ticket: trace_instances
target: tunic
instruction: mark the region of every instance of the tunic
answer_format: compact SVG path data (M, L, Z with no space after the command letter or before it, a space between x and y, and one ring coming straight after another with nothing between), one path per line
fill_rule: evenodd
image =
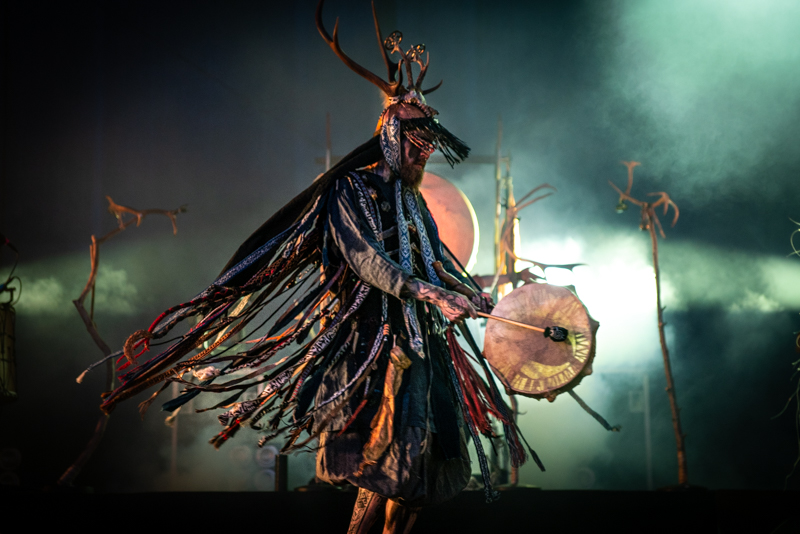
M470 468L461 413L446 366L449 356L444 331L446 322L438 307L415 300L413 308L422 331L424 358L410 347L411 334L404 319L399 291L410 276L399 264L399 245L394 186L378 175L362 172L338 179L328 200L328 229L325 245L327 260L333 265L343 261L352 269L353 274L374 288L339 337L350 340L336 360L322 366L304 388L307 395L313 391L317 406L351 380L366 359L380 325L382 299L387 301L390 341L382 346L371 374L343 405L332 403L315 414L313 430L320 433L320 447L317 457L317 477L332 483L348 482L412 506L430 505L451 498L465 487L470 477ZM451 272L458 273L442 253L437 230L421 195L416 193L434 255ZM382 425L389 427L390 440L376 461L365 465L365 450L372 434ZM412 225L410 237L415 277L429 282L422 256L421 233ZM384 231L377 236L366 219L363 207L365 192L374 205ZM393 390L386 387L387 377L394 378L399 374L390 414L380 410ZM400 373L392 361L391 351L396 346L410 362Z

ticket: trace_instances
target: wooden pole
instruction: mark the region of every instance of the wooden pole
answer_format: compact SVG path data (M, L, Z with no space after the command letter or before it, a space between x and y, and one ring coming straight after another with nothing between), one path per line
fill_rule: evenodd
M646 473L647 489L652 491L654 488L652 462L652 448L650 407L649 378L646 372L643 376L643 402L644 422L645 444L646 466Z
M519 483L519 467L515 466L512 464L510 468L510 486L517 487ZM512 392L509 396L514 424L518 423L517 422L519 412L516 397Z
M619 194L618 212L622 212L625 208L624 200L630 201L641 208L641 221L640 228L648 230L651 238L656 290L658 327L667 384L666 390L670 403L673 426L676 438L679 482L679 486L688 487L688 471L685 447L685 436L682 432L680 420L680 411L677 401L664 328L663 308L661 304L660 283L660 273L658 259L658 246L656 230L665 238L663 229L654 209L663 206L665 216L671 206L674 211L672 226L676 224L679 217L679 209L666 192L660 192L650 193L649 196L659 196L658 200L652 203L644 202L635 198L630 195L633 179L633 168L641 164L634 161L622 161L628 170L628 182L626 192L621 191L612 181L608 182Z
M495 267L495 272L499 272L502 264L502 260L500 256L501 209L502 207L502 159L501 155L502 133L502 121L499 117L498 122L498 128L496 152L495 178L496 186L495 220L494 229L494 245Z
M666 341L660 291L660 275L658 259L658 247L656 231L655 216L653 207L648 205L643 210L646 214L648 229L651 237L656 289L658 326L667 385L666 390L669 398L672 415L672 421L676 439L677 450L679 485L688 486L688 469L685 448L685 436L682 432L680 420L680 410L678 406L668 349Z
M276 456L275 483L275 492L284 492L284 493L288 491L288 460L287 455L279 454Z

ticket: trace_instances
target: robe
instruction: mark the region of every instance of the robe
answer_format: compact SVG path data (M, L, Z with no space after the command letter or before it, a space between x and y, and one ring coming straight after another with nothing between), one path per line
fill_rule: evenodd
M449 354L445 337L446 321L437 306L415 301L414 310L422 330L423 348L420 354L408 345L411 335L404 320L400 297L402 285L413 274L405 272L399 264L400 249L393 182L371 173L357 172L338 180L328 201L328 232L325 244L329 263L345 262L357 277L377 290L367 297L341 337L351 337L351 344L339 358L328 366L321 366L317 375L307 383L307 394L314 393L317 405L350 381L368 356L374 334L380 328L381 302L386 294L390 342L383 345L368 383L357 389L343 407L332 406L315 414L314 432L320 432L320 446L317 456L317 475L321 480L339 484L345 481L413 506L434 504L454 496L468 483L470 472L463 417L447 369ZM461 276L443 254L436 227L420 194L415 192L435 259L442 262L446 270ZM421 253L421 234L411 222L409 234L414 258L414 277L429 282ZM359 202L366 201L377 207L382 234L376 237ZM405 366L396 360L404 357Z
M108 414L120 402L161 383L162 387L139 405L142 414L171 381L183 385L182 393L161 407L172 412L199 395L205 410L226 410L217 416L224 429L209 441L218 448L246 427L260 432L259 446L283 438L282 454L317 445L317 475L322 481L351 483L413 506L432 504L454 496L467 484L471 472L465 436L473 438L485 482L490 478L478 434L494 436L487 417L500 419L513 464L520 465L526 458L513 421L485 362L480 362L487 380L480 377L457 343L452 329L436 306L401 298L401 289L409 276L440 285L431 264L437 260L454 276L462 276L444 256L436 226L420 194L358 168L375 160L380 151L374 137L281 209L244 242L217 279L194 298L164 311L147 330L136 331L113 357L118 357L120 386L103 394L102 410ZM195 324L154 357L148 352L151 341L161 339L192 317ZM497 496L486 484L487 501ZM480 352L472 341L474 355Z

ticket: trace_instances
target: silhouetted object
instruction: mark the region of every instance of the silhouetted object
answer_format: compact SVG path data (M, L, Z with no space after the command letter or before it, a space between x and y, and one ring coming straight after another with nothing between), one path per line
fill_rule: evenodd
M606 430L615 432L619 432L621 429L621 425L610 425L605 418L586 404L573 390L569 390L568 393L581 407L603 426Z
M659 196L657 201L650 203L641 201L630 196L633 179L633 168L641 164L634 161L622 162L628 170L628 183L625 193L609 180L609 184L620 194L617 211L622 212L619 208L626 200L641 208L641 216L640 229L649 231L652 245L653 265L655 275L658 327L666 378L667 386L666 390L669 398L672 415L673 428L676 436L678 465L679 485L683 487L688 487L688 471L685 447L685 436L682 432L678 405L672 373L668 349L665 336L663 314L664 309L661 304L660 281L660 274L658 260L658 246L656 228L661 237L665 238L662 226L654 209L663 206L663 215L667 214L670 207L674 209L673 227L679 218L679 209L666 192L648 193L648 196Z
M8 298L7 302L0 302L0 402L12 402L18 399L16 372L15 337L15 310L13 304L21 297L21 280L13 274L19 258L19 253L12 243L4 235L0 234L0 250L4 245L14 252L16 256L14 264L5 282L0 285L0 297ZM15 280L20 284L19 288L11 287L11 283ZM17 289L19 289L16 300L14 294Z
M787 400L783 409L771 419L776 419L785 413L794 399L796 407L794 414L796 429L798 451L798 455L790 471L785 478L784 490L788 486L788 482L791 477L800 463L800 379L798 379L794 390ZM794 243L794 236L800 232L800 229L795 229L790 236L790 243L793 250L793 255L800 256L800 252ZM792 363L793 371L792 380L800 374L800 358ZM800 353L800 332L795 332L795 348L796 352ZM800 225L797 221L792 220L793 223Z
M185 206L172 210L151 209L140 210L116 204L111 198L107 196L109 212L115 216L118 222L117 228L101 237L91 236L92 243L90 249L91 271L87 282L79 297L73 302L90 335L106 358L107 378L107 391L114 388L114 362L107 358L112 352L100 335L93 320L94 308L95 287L99 260L99 249L100 245L124 230L135 222L138 227L146 216L152 214L159 214L167 216L172 222L173 234L177 233L176 215L187 211ZM58 485L71 485L98 447L107 426L109 415L104 413L99 418L92 435L83 451L74 462L62 475L58 481ZM85 310L84 301L91 292L90 311ZM85 375L93 366L92 365L77 378L76 382L81 383ZM129 219L125 220L124 214L132 215Z
M9 302L0 303L0 402L12 402L18 399L16 373L15 340L15 311L13 305Z

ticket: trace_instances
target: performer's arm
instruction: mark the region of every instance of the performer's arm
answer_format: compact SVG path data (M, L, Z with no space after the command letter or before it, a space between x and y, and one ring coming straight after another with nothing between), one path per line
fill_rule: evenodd
M382 250L356 204L356 194L350 182L346 180L339 180L336 186L336 191L329 204L330 232L341 254L359 278L371 285L385 292L404 299L411 298L431 303L441 308L445 317L452 321L458 321L468 317L477 317L474 308L467 299L457 293L443 289L412 277L408 274Z
M477 318L476 310L464 296L458 293L441 288L415 278L408 278L404 284L400 294L401 298L412 298L431 303L439 307L448 320L456 322L460 321L468 317Z
M476 291L466 283L466 279L461 276L457 277L446 270L442 263L437 261L433 264L439 278L452 290L466 296L475 307L485 313L490 313L494 305L490 295L486 293Z
M468 283L467 279L461 271L452 262L445 253L438 234L438 228L428 208L423 196L419 193L418 197L426 217L426 227L431 238L434 243L434 252L439 261L434 263L434 267L441 281L450 289L467 297L474 306L485 313L490 313L494 305L489 294L474 290Z
M400 298L401 289L410 275L404 272L399 265L384 252L376 240L371 229L361 214L361 208L357 206L356 194L351 183L346 179L339 179L336 185L336 189L329 203L329 211L330 233L342 256L358 277L374 287Z

